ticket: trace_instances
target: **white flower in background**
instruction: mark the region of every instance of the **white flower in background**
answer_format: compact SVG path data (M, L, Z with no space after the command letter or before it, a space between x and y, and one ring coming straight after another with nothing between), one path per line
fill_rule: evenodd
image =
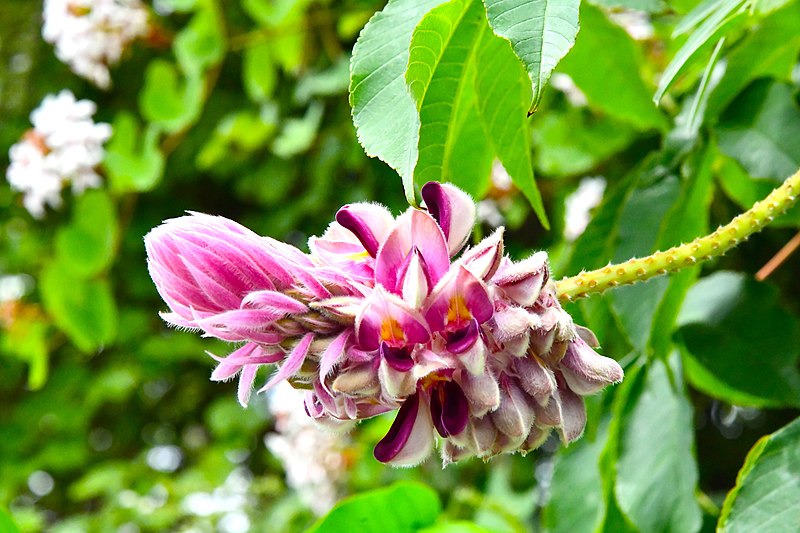
M636 10L613 11L609 15L612 20L619 25L635 40L648 40L653 38L655 33L650 16L647 12Z
M42 33L44 40L54 45L57 57L69 66L77 74L91 81L101 88L108 88L111 82L108 67L117 63L130 43L148 32L148 13L141 0L44 0L44 22Z
M18 143L12 146L9 153L10 163L7 172L7 178L12 188L24 194L23 204L33 217L40 218L44 215L46 205L56 208L61 205L61 188L70 182L74 194L80 194L86 189L100 186L101 179L94 169L104 158L103 144L111 137L111 127L107 124L93 122L92 117L96 110L95 104L87 100L77 101L71 91L65 90L57 95L48 95L31 115L32 129L28 131Z
M583 233L589 223L591 210L601 202L606 185L606 180L601 177L588 177L581 180L578 187L573 193L569 195L565 201L566 212L565 217L564 237L569 241L573 241Z
M314 513L321 515L328 511L338 499L338 488L342 481L346 471L347 462L345 456L346 436L325 431L309 417L301 407L304 403L304 393L291 387L287 381L277 385L270 396L269 407L276 420L276 433L266 436L265 441L268 448L282 463L286 472L287 484L297 492L301 499Z

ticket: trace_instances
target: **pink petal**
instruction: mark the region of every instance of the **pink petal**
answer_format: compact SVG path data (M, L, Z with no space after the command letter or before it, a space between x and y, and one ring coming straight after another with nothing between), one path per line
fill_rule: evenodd
M365 307L356 319L356 336L359 347L366 350L377 350L381 342L385 342L391 346L396 347L425 343L429 340L430 334L422 317L401 299L385 291L381 287L376 287L371 296L367 299Z
M375 257L381 243L388 233L395 220L387 209L379 204L361 203L355 203L343 206L336 214L336 220L340 225L349 230L357 237L369 255Z
M489 236L485 238L476 246L465 251L460 259L460 263L477 277L483 281L487 281L495 274L501 263L503 258L504 247L503 238L504 228L501 227Z
M247 407L252 390L252 387L259 365L245 365L242 370L239 380L237 395L239 403L244 407Z
M375 280L389 291L399 295L402 290L402 283L399 283L401 268L414 247L418 249L423 258L429 273L431 285L435 285L447 271L450 265L446 242L443 233L433 218L425 212L411 208L398 218L393 228L377 253L375 264Z
M274 310L284 315L289 314L300 314L308 312L308 307L301 302L293 298L282 293L270 290L264 290L248 293L242 301L242 305L249 305L263 309Z
M513 379L502 377L499 381L501 393L499 408L490 414L492 421L501 432L513 439L524 438L528 433L533 424L535 416L533 408L529 402L527 394L519 387Z
M320 359L320 368L319 372L320 376L323 380L329 376L335 365L341 361L345 353L344 348L351 335L350 329L344 331L331 341L324 351Z
M454 330L466 326L468 321L474 318L480 325L493 316L494 308L487 291L482 282L462 266L454 266L447 276L441 280L430 295L428 307L425 313L425 317L433 331Z
M268 381L266 385L259 390L259 392L267 391L281 381L290 377L297 373L301 367L305 359L314 336L312 333L307 333L300 341L288 356L276 374Z
M582 339L579 337L568 344L565 355L561 361L561 371L570 389L582 396L593 394L613 383L618 383L623 379L624 373L619 364L613 359L599 355Z
M463 247L472 231L475 222L476 212L476 205L470 196L460 189L450 184L444 184L436 182L428 182L420 190L428 210L441 228L447 240L447 244L450 257L454 256Z
M523 307L531 306L538 298L543 286L549 278L549 271L547 265L547 254L543 252L538 252L529 258L502 269L493 277L494 284L502 288L507 296Z
M558 429L560 435L563 442L568 444L578 439L582 434L584 430L586 422L586 414L585 405L583 399L561 383L559 383L559 394L561 401L562 425Z

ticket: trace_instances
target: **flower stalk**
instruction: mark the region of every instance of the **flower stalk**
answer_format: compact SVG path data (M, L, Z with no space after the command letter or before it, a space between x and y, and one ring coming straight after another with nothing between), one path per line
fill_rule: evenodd
M560 301L571 301L603 292L611 288L643 281L688 267L724 254L783 214L796 203L800 194L800 169L765 198L727 224L718 228L712 233L689 242L642 258L633 258L623 263L612 265L566 278L556 282L556 288Z

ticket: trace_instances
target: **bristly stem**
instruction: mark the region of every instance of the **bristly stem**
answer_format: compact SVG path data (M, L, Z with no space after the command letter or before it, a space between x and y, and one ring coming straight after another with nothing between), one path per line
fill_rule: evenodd
M608 266L592 271L579 274L556 282L557 292L561 300L570 301L605 291L610 288L634 283L679 270L722 255L781 215L796 203L800 194L800 169L765 198L724 226L720 227L712 233L689 242L642 258L635 258L623 263Z

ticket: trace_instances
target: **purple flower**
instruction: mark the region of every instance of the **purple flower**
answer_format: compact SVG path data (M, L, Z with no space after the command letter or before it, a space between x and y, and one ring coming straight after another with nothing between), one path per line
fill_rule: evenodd
M566 444L580 437L587 419L582 398L624 377L619 364L594 352L597 340L589 330L576 325L559 304L544 251L516 263L503 256L502 228L456 258L469 237L475 220L475 205L468 195L449 184L427 183L422 190L426 210L411 208L395 219L385 208L374 204L352 204L342 208L323 236L309 239L310 254L256 234L224 218L193 214L165 222L146 237L149 270L170 311L162 315L168 323L241 344L227 357L220 357L211 379L220 380L239 375L239 400L245 406L258 370L262 365L279 365L262 391L285 379L306 390L305 410L312 419L331 427L350 428L356 421L389 411L398 411L390 430L374 449L377 460L404 467L416 464L428 457L438 441L444 464L465 458L536 449L554 429Z

